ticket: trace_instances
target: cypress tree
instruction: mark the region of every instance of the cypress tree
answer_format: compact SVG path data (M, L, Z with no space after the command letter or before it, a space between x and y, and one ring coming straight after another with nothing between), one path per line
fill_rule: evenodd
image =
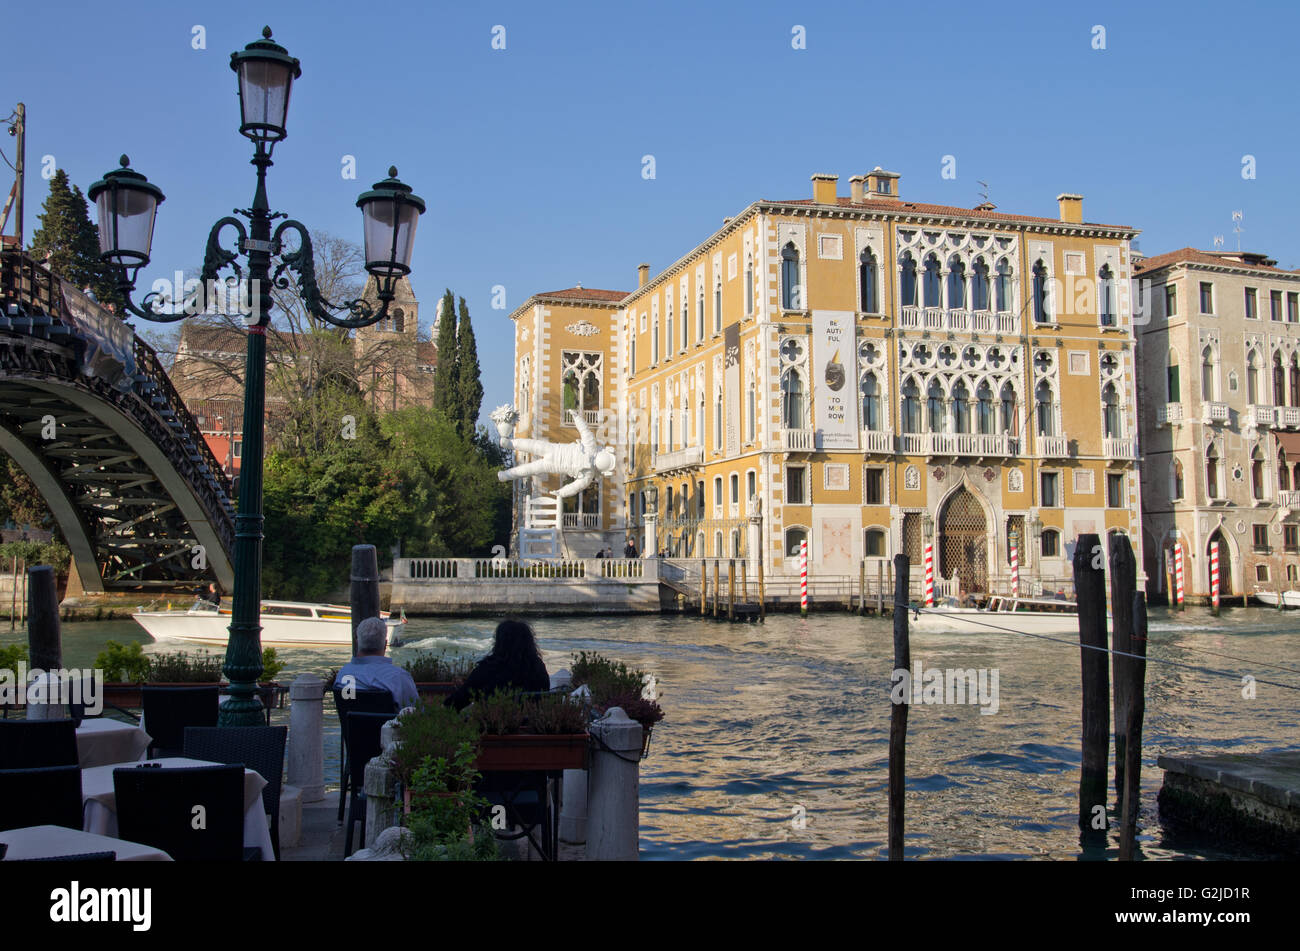
M451 291L447 289L440 302L437 340L437 360L434 374L433 397L433 408L442 413L449 421L458 422L460 418L459 404L459 378L456 330L455 302Z
M459 301L459 315L457 339L457 384L459 408L459 428L462 434L471 436L475 433L483 396L483 389L480 379L480 370L474 333L465 299L461 297Z
M50 181L50 191L43 205L43 213L38 217L42 225L33 236L30 252L39 260L48 258L47 265L53 274L73 284L79 289L89 286L102 304L121 305L116 284L107 265L100 260L98 228L89 217L88 202L78 186L70 186L66 171L58 168Z

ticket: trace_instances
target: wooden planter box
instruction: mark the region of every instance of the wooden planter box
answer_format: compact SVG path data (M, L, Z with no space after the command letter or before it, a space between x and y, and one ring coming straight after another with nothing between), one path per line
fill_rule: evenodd
M207 687L216 686L223 689L219 692L223 694L230 684L223 682L139 683L114 682L103 684L103 700L104 704L126 709L140 709L142 705L142 688L146 686L153 687ZM260 683L257 693L266 709L283 707L283 696L288 690L277 682Z
M429 696L444 696L452 694L458 688L459 684L455 682L416 682L416 687L418 692L422 697Z
M567 769L587 769L589 754L589 736L586 732L577 734L542 735L526 734L502 735L484 734L481 738L480 750L475 766L481 772L525 771L555 771Z

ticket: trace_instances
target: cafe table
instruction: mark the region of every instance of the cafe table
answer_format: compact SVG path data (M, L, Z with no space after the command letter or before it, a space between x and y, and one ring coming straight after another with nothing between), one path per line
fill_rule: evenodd
M104 835L53 825L41 825L8 830L0 832L0 843L7 846L3 861L57 857L106 852L114 852L116 861L173 861L168 854L151 846L126 841Z
M117 834L117 820L113 770L121 768L137 768L139 764L133 761L82 769L83 828L86 832L111 836ZM259 848L264 861L275 861L275 856L261 793L267 781L255 771L246 768L244 790L244 847ZM219 763L182 757L165 757L148 761L162 768L190 768L223 765Z
M142 761L151 741L149 734L134 724L106 718L87 718L76 728L76 736L79 764L83 769L112 764Z

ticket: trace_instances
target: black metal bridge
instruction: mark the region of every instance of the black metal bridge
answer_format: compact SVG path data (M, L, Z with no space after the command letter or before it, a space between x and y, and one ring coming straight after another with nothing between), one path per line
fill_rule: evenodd
M231 485L153 351L122 320L20 252L0 252L0 445L38 486L70 548L83 589L89 593L190 587L214 579L228 591L233 587L234 514Z

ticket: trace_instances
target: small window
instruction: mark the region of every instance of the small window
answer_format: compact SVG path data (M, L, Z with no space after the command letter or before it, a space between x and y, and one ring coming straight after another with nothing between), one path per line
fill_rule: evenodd
M746 496L747 500L753 500L757 497L756 478L756 472L750 469L747 473L746 483L747 491Z
M1258 319L1257 300L1257 290L1254 288L1245 288L1245 317L1248 319Z
M1043 530L1040 540L1041 557L1047 558L1060 556L1060 530L1049 528Z
M1256 579L1260 582L1268 582L1270 578L1269 566L1265 564L1256 564Z
M786 470L786 504L801 505L807 504L806 480L806 468L801 466L788 466Z
M1270 294L1270 319L1274 321L1282 321L1282 292L1279 290L1273 290Z
M801 554L801 545L807 541L808 533L806 529L802 528L789 528L785 534L785 549L787 557L799 558Z
M738 504L739 500L739 475L733 472L730 477L730 502L734 505Z
M867 505L880 505L885 504L884 482L884 468L870 467L864 471L864 500Z
M1045 507L1056 507L1060 505L1059 472L1040 472L1040 504Z
M1269 547L1268 542L1268 528L1266 524L1254 524L1252 527L1252 541L1254 549L1258 552L1263 552L1268 551Z
M884 557L886 553L885 540L885 535L884 531L877 529L869 529L865 532L864 541L864 557Z
M1287 298L1287 322L1296 323L1300 318L1300 295L1296 292L1288 292L1286 296Z
M1292 524L1283 525L1284 545L1288 551L1295 551L1300 545L1300 526Z
M1291 565L1287 565L1286 571L1288 582L1294 582L1300 580L1300 568L1293 564Z
M1176 285L1168 284L1165 287L1165 310L1166 316L1174 316L1177 312L1177 298Z
M1199 286L1200 298L1200 313L1205 314L1213 314L1213 291L1212 284L1208 282L1200 282Z
M1107 473L1107 506L1111 508L1124 508L1124 473Z
M721 476L714 477L714 504L720 507L723 503L723 482Z

